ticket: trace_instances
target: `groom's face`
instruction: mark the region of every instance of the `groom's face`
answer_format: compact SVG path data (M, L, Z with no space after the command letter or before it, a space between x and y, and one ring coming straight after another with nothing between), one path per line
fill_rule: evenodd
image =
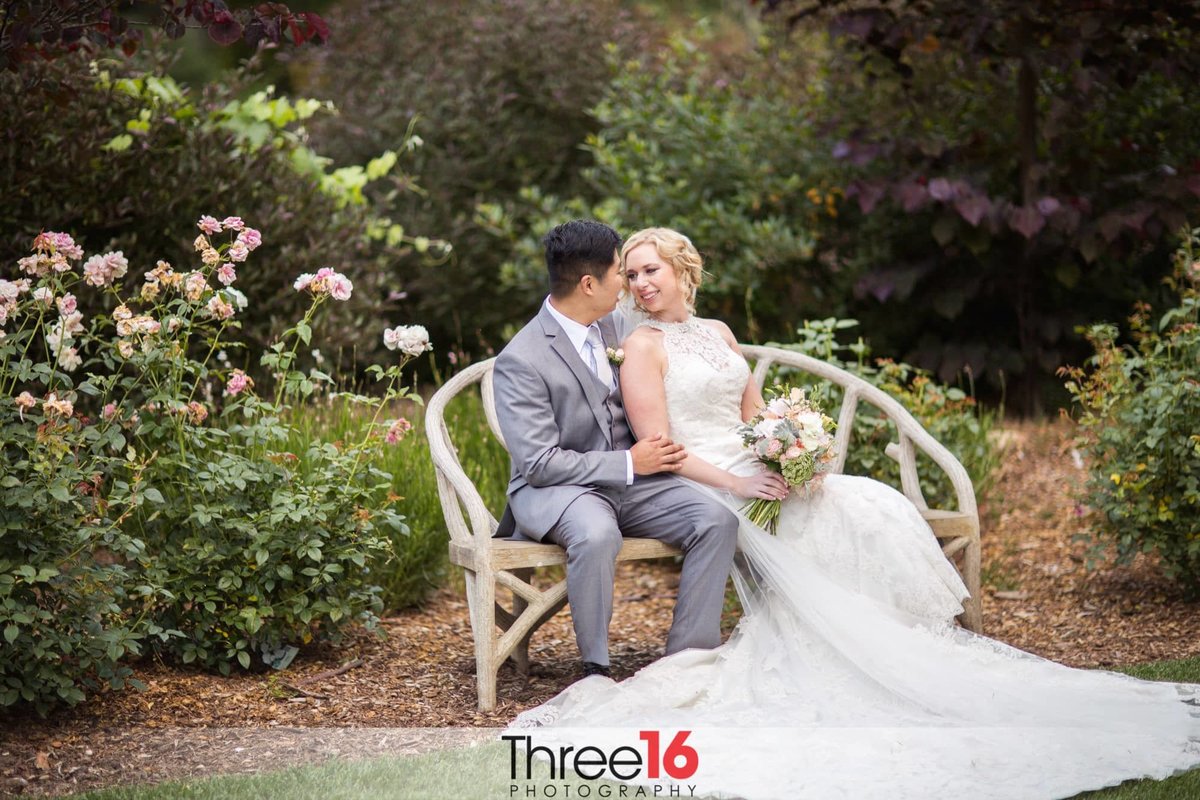
M614 251L613 261L601 280L593 280L593 300L597 311L601 312L601 316L611 313L615 309L619 295L623 287L620 272L620 265L619 252Z

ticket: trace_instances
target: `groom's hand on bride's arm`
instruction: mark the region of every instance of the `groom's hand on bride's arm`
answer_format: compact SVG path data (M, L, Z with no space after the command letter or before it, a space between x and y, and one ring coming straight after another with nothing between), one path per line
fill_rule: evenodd
M633 463L633 470L636 475L648 475L664 472L678 472L687 456L683 446L674 442L663 434L656 433L637 442L630 450Z

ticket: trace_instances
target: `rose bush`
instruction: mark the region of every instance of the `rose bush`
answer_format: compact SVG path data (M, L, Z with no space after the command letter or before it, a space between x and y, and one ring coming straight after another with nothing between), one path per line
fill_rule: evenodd
M179 269L161 260L129 290L121 282L138 271L119 250L83 259L83 250L65 233L42 233L18 266L21 276L0 280L0 608L0 707L27 701L44 713L55 701L77 702L101 686L120 688L130 681L122 657L153 652L228 672L234 664L284 667L306 641L335 638L350 619L373 626L380 601L370 578L370 563L390 552L389 536L407 532L390 475L372 466L377 452L404 435L407 420L380 420L384 410L396 399L420 400L399 384L413 346L392 364L370 370L386 387L378 398L348 396L350 401L374 404L374 419L357 441L314 442L301 453L286 448L303 400L332 378L316 369L296 370L297 352L311 343L314 322L324 305L351 297L351 279L328 267L296 279L295 289L309 298L305 315L261 354L260 364L275 377L271 398L257 395L252 378L214 355L235 345L228 338L246 301L234 285L263 236L238 217L202 217L194 244L198 263ZM95 292L112 296L113 313L84 318L74 293Z
M1158 553L1163 571L1194 595L1200 595L1200 376L1200 228L1185 232L1167 286L1177 294L1177 299L1154 324L1148 304L1140 303L1130 321L1132 343L1120 344L1117 326L1101 322L1086 329L1086 335L1096 353L1082 366L1059 370L1079 409L1080 447L1089 459L1089 477L1080 500L1095 512L1093 529L1094 555L1112 546L1120 563L1129 563L1139 552Z

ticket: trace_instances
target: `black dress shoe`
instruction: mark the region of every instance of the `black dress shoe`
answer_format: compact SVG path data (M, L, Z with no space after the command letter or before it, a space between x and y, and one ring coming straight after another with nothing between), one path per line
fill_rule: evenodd
M593 675L600 675L606 677L611 677L610 667L607 665L602 665L597 663L584 661L583 664L584 677L589 677Z

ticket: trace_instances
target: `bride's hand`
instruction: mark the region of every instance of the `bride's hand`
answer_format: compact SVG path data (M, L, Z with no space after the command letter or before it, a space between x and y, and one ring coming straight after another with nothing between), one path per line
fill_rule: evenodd
M742 477L735 477L732 489L734 493L743 498L752 499L783 500L788 494L788 487L783 477L775 472L764 472L752 476Z

